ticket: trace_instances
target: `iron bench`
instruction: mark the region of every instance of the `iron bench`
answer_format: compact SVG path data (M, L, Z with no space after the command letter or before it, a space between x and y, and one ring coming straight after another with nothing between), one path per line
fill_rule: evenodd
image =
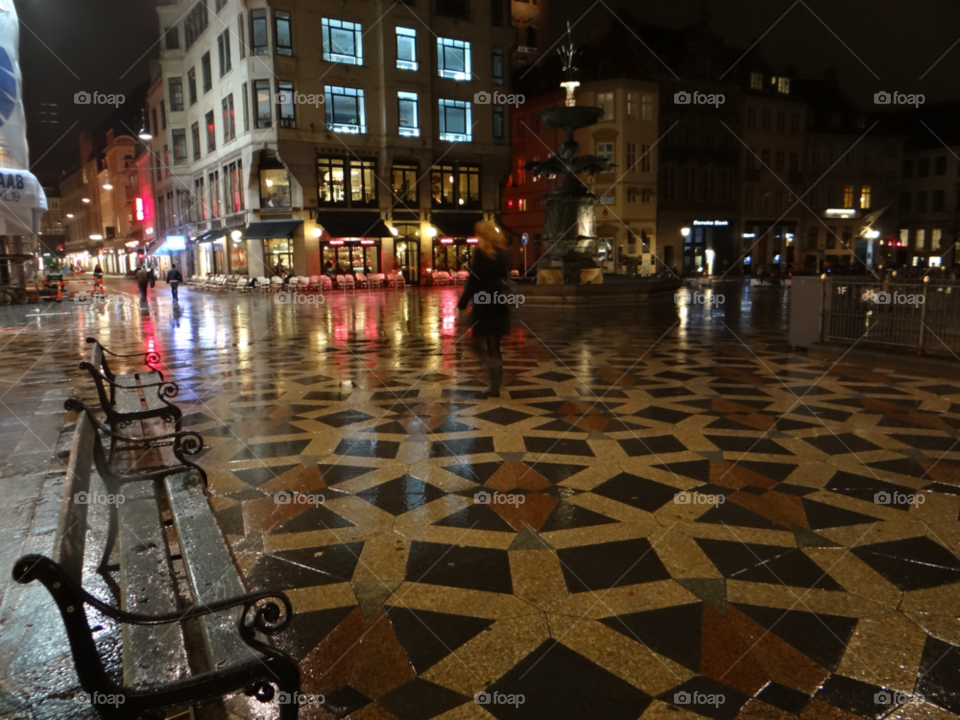
M52 559L38 554L23 555L15 564L12 577L21 584L39 580L56 602L67 633L80 685L94 700L94 706L102 720L129 720L242 691L267 703L275 697L274 684L286 697L300 698L300 672L295 660L269 643L269 637L286 628L292 619L292 605L284 593L267 590L247 592L204 493L204 471L188 462L202 448L202 439L195 432L175 433L172 442L177 456L189 464L119 475L110 470L98 432L111 432L80 404L67 400L66 409L79 412L71 448ZM91 493L97 494L96 477L104 484L115 524L99 565L102 575L112 551L119 558L119 601L112 605L84 590L84 559ZM117 682L108 670L109 652L101 654L95 642L86 607L121 624L122 680ZM294 720L299 716L297 701L280 704L280 720ZM182 563L183 572L178 579L174 562Z
M125 355L113 353L105 348L94 338L87 337L87 342L92 345L90 362L81 362L79 367L89 372L96 386L101 408L111 429L111 454L117 438L117 431L128 426L134 421L155 418L174 423L177 432L181 429L182 411L167 399L177 396L179 389L175 383L164 380L161 372L151 366L160 360L158 353L129 354ZM106 354L121 358L142 357L150 370L120 375L110 370Z

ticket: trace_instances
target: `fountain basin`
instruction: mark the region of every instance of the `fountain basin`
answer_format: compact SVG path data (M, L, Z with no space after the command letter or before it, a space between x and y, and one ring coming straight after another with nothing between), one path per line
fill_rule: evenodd
M603 108L584 106L574 106L572 107L558 107L548 108L538 113L538 115L548 127L555 129L564 129L571 135L574 130L594 125L604 116Z

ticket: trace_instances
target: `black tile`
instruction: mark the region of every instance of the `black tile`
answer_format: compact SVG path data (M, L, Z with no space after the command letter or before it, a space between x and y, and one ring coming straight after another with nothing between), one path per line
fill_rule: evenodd
M386 613L406 654L417 673L422 673L477 635L493 625L494 620L460 615L412 609L399 606L385 606Z
M795 715L799 715L809 702L810 698L807 694L772 681L758 693L756 697L769 704Z
M358 423L371 419L373 416L354 409L348 409L326 415L317 417L315 419L333 427L339 428Z
M456 465L446 466L442 468L463 478L480 484L484 483L504 464L503 461L494 461L463 465Z
M657 469L681 476L686 477L705 483L710 482L710 461L705 460L700 460L686 461L655 465L653 467Z
M695 522L702 523L775 530L783 530L782 526L742 506L728 500L718 505L712 507L701 515Z
M357 493L357 496L377 507L393 515L398 516L422 506L445 495L444 491L415 477L404 475Z
M657 406L649 406L633 414L636 416L646 419L674 424L678 423L692 416L692 413L685 412Z
M395 459L401 443L395 441L379 440L358 440L343 438L338 444L333 453L337 455L386 459Z
M324 695L323 709L337 718L343 718L369 704L371 699L352 686L348 684Z
M356 606L345 607L303 612L295 612L288 627L283 631L273 636L273 641L279 649L291 654L299 662L317 645L344 619L354 610Z
M557 551L567 588L571 593L609 588L669 579L670 575L646 538L640 538L585 546L566 548Z
M291 440L272 442L264 442L248 444L231 460L235 461L293 456L299 456L313 440L307 439L302 440Z
M925 477L927 472L915 459L907 457L897 459L868 463L868 467L874 468L919 479Z
M663 388L648 388L644 391L654 398L678 397L685 396L694 395L695 393L683 387L665 387Z
M350 397L351 393L347 392L329 391L312 391L305 394L302 399L305 400L314 400L340 402L346 401Z
M441 397L451 399L460 399L483 400L487 398L487 391L479 390L449 389L444 389L442 392ZM480 384L479 383L469 383L472 384Z
M957 680L960 676L960 648L936 638L928 636L925 645L918 670L919 674L916 691L924 696L927 701L960 715L960 685Z
M543 454L553 454L595 457L594 453L589 444L586 440L566 438L548 438L523 436L525 448L529 452Z
M556 397L557 395L556 391L552 388L534 388L536 389L513 390L509 391L510 397L512 399L528 399L544 397Z
M839 433L810 438L801 438L806 442L817 449L829 455L836 455L862 452L880 449L878 446L867 440L851 433Z
M476 415L477 418L505 426L525 420L533 415L509 408L499 407Z
M257 487L293 468L298 467L297 465L281 465L277 466L264 466L241 470L231 470L232 474L253 487Z
M541 533L607 524L619 523L619 521L575 504L560 500L539 529Z
M878 518L812 500L804 497L801 501L811 530L820 530L828 528L879 522Z
M736 689L702 675L698 675L661 694L658 699L682 709L716 720L734 720L749 697Z
M354 523L350 521L322 505L317 505L308 508L270 533L273 534L282 534L354 527ZM332 491L328 489L321 492L327 500L331 499L330 495Z
M672 435L665 435L652 437L622 439L618 441L626 454L631 457L650 455L659 455L676 452L683 452L687 450L686 446Z
M420 678L414 678L378 699L376 703L400 720L426 720L443 714L469 701L467 697L441 686Z
M824 490L866 501L873 504L880 504L907 512L910 506L907 500L917 492L906 486L898 485L880 480L873 477L866 477L838 470L824 486Z
M919 590L947 585L960 582L960 560L952 552L925 536L920 536L852 548L852 552L890 582L903 591Z
M623 472L607 480L598 486L592 489L593 493L649 512L653 512L673 500L678 489L628 473Z
M547 640L486 689L486 693L523 694L526 701L518 707L504 704L485 704L484 709L499 720L581 720L601 717L605 720L635 720L642 715L651 702L650 696L552 638Z
M839 591L844 590L817 565L799 550L794 547L785 547L700 538L694 539L711 561L726 578L752 582Z
M443 441L434 441L431 446L430 457L445 457L462 456L494 452L493 437L476 437L474 438L450 439Z
M474 503L433 523L433 525L439 526L465 528L497 532L515 533L515 529L504 520L487 504Z
M737 464L741 467L779 482L784 482L799 465L788 463L777 463L766 461L758 461L740 460Z
M418 541L412 541L406 571L406 580L416 582L468 589L511 594L513 590L507 550L472 547L464 547Z
M574 379L574 375L552 371L542 373L534 376L535 378L545 380L551 382L563 382L569 380Z
M378 391L371 394L371 402L377 402L387 400L398 400L413 399L418 397L420 390L418 389L405 389L407 390L387 391Z
M318 464L317 466L321 474L322 479L327 486L331 486L375 470L377 468L371 467L348 466L340 464Z
M818 690L815 696L817 699L863 718L878 718L888 713L892 707L876 702L876 695L883 691L881 687L840 675L831 675Z
M888 434L888 436L914 449L934 451L944 453L952 450L957 443L956 439L947 435L892 434Z
M253 588L270 588L282 590L347 582L351 580L363 546L362 542L279 551L263 555L257 562L246 578L248 584Z
M703 604L698 602L690 604L681 605L611 617L600 619L601 623L644 645L648 648L695 672L700 672L701 666L702 629Z
M566 479L587 468L588 466L575 465L569 464L559 464L539 462L530 465L535 471L552 483L559 483Z
M835 671L846 650L847 645L858 623L858 618L845 617L759 606L736 604L736 608L767 629L831 672Z
M726 452L779 455L792 455L792 453L771 439L763 437L745 437L740 435L734 436L704 435L705 439L712 443L721 450Z

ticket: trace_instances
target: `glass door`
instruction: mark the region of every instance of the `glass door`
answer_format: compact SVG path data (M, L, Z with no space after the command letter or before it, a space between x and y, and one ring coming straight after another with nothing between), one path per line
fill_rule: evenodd
M403 240L396 243L396 260L407 284L414 284L419 282L420 268L420 245L418 241L414 240Z

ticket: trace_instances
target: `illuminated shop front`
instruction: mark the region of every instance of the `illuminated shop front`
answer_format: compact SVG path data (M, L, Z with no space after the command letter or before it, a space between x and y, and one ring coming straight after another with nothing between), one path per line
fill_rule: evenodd
M231 244L238 246L237 253L241 253L242 241L247 242L244 260L249 274L259 277L272 277L276 272L278 263L282 265L283 272L290 273L294 267L294 235L303 222L302 220L285 220L253 222L241 232L240 239L241 243L233 243L232 231L227 239ZM261 245L259 249L253 245L258 240Z
M420 223L398 223L395 214L393 227L396 232L394 242L394 260L385 259L389 266L385 272L394 270L394 266L398 266L405 279L406 284L417 284L420 280Z
M439 271L456 272L468 269L474 248L478 242L474 234L474 225L484 219L481 213L438 213L433 214L433 223L439 230L438 235L433 244L433 269Z
M226 230L220 229L207 232L199 236L194 240L198 253L198 259L199 274L203 276L220 275L229 273L225 261L225 240Z
M317 222L320 233L318 240L321 272L325 274L368 273L387 273L391 271L391 267L384 268L382 255L383 239L393 237L379 213L366 211L330 210L318 212Z

